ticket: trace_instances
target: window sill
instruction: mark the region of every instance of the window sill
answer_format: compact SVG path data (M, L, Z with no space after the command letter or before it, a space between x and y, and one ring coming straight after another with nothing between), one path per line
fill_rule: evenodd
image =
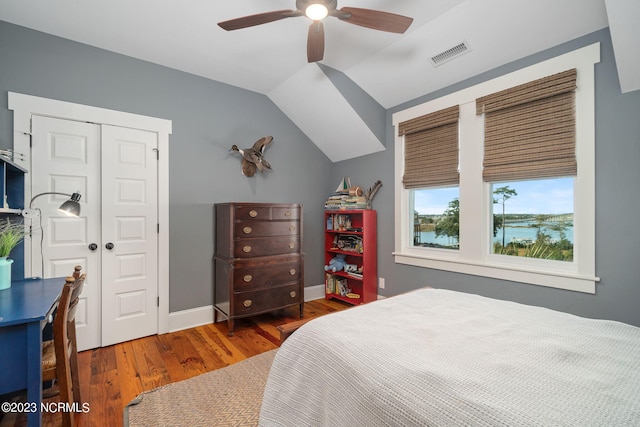
M581 275L571 272L534 270L524 268L517 266L482 263L459 259L427 257L423 254L405 253L393 252L396 263L434 269L517 282L568 290L586 293L595 294L596 283L601 279L594 276Z

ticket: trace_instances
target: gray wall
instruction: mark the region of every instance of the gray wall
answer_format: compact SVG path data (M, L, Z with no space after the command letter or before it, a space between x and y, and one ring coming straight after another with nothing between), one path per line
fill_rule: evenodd
M354 184L364 185L380 178L384 185L372 206L378 211L378 242L379 276L386 278L386 289L379 293L390 296L427 285L436 287L474 293L496 298L543 306L587 317L616 320L640 326L640 272L638 210L640 194L635 187L640 181L640 121L637 116L640 109L640 91L621 94L609 31L605 29L496 69L455 85L390 109L387 113L387 151L334 164L333 176L350 175ZM596 273L601 279L595 295L561 290L410 266L395 264L391 254L394 249L394 217L393 172L394 167L392 113L422 103L595 42L601 42L601 61L596 67ZM330 182L327 192L334 190ZM454 60L446 66L455 66Z
M204 306L212 303L211 276L211 258L213 254L213 203L228 201L253 201L303 203L305 208L304 229L306 261L306 285L317 285L324 281L323 269L322 238L324 188L333 183L327 172L331 169L331 162L266 96L149 63L52 36L0 21L0 148L12 147L12 112L6 107L8 91L169 119L173 121L173 133L170 137L170 312ZM274 141L265 154L275 170L270 174L247 178L241 175L240 159L227 151L231 145L248 146L264 135L274 135Z
M271 201L304 203L305 209L306 283L313 286L322 282L322 207L327 194L333 191L341 176L350 176L353 184L369 187L379 178L384 185L373 202L379 221L379 274L386 279L386 289L380 293L389 296L427 285L457 290L547 307L589 317L615 319L640 326L640 264L636 247L640 241L636 210L640 203L640 194L633 188L640 180L640 92L621 94L608 30L603 30L500 68L388 110L386 114L386 151L332 164L278 108L265 96L95 48L40 33L0 21L0 148L12 147L12 116L6 105L7 91L11 91L169 119L173 121L173 133L170 138L170 312L203 306L212 303L210 259L213 253L212 203L224 201ZM596 273L601 279L596 295L592 295L395 264L391 254L394 250L393 137L391 118L393 113L597 41L601 42L601 63L596 66ZM240 175L240 161L227 152L231 144L247 145L269 133L276 138L266 154L274 167L274 173L249 179ZM378 107L374 104L365 117L377 115ZM350 102L358 95L358 90L348 91ZM348 81L342 78L339 89L345 92Z

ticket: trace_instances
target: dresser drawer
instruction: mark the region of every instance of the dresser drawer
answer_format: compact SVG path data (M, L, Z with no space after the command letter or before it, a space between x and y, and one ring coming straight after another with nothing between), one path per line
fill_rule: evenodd
M297 235L300 231L300 223L297 221L275 221L271 222L261 221L257 221L253 222L249 221L242 221L234 224L234 237L259 237Z
M270 311L290 305L301 303L302 296L300 290L301 283L296 283L288 285L272 288L267 291L263 290L237 293L234 297L233 301L234 315L245 315Z
M234 210L234 218L237 220L256 220L260 221L271 220L296 220L300 218L300 206L259 206L261 205L245 206L236 206Z
M271 220L271 206L238 206L234 208L234 218L237 220Z
M237 262L233 270L233 288L235 292L241 291L245 291L267 287L271 287L290 282L299 282L301 279L301 261L300 257L296 256L291 259L273 263L252 263L245 265Z
M300 218L300 207L272 207L272 220L296 220Z
M300 249L299 236L293 236L289 237L268 238L250 239L237 239L233 249L233 256L239 258L252 258L273 255L299 253Z

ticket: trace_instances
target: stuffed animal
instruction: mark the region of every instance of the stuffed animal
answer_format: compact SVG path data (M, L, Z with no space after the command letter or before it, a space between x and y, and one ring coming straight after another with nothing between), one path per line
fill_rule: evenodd
M346 260L345 262L346 255L344 254L337 254L334 258L329 261L329 265L325 265L324 269L326 270L324 271L330 271L334 272L338 271L342 271L345 265L346 265Z

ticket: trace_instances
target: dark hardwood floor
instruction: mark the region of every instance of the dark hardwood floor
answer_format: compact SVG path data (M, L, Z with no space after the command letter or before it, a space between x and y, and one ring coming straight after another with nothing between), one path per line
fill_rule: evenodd
M299 320L297 306L285 310L236 321L234 336L228 337L227 321L210 324L172 333L157 335L79 353L81 394L83 402L88 404L88 412L79 414L76 419L79 427L123 426L123 408L141 392L149 390L223 367L275 348L280 344L277 326ZM305 320L350 308L346 303L321 299L305 303ZM0 427L26 426L26 418L6 415L0 422ZM61 426L61 414L43 413L43 426L56 427ZM58 397L52 397L45 402L56 402Z

